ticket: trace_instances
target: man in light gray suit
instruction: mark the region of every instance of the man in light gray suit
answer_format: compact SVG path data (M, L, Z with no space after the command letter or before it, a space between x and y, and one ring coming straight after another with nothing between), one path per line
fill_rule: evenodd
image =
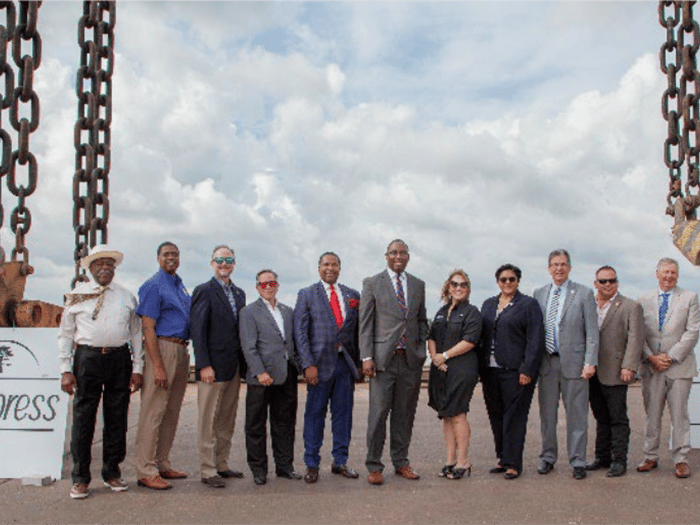
M296 359L293 335L293 309L275 300L279 285L276 272L262 269L256 276L256 288L261 298L240 310L240 336L242 349L247 365L246 424L245 422L247 460L256 485L264 485L267 480L267 451L266 422L269 414L273 453L277 476L297 480L302 478L293 468L295 427L297 408L297 385L298 367Z
M690 448L690 425L688 411L688 401L693 377L698 374L694 349L697 342L700 328L700 312L697 294L676 286L678 278L678 263L674 259L664 258L658 262L656 272L659 288L638 298L643 310L646 335L640 372L646 417L644 460L636 469L640 472L648 472L658 467L658 453L664 404L668 403L672 427L671 445L676 477L687 478L691 473L686 459Z
M419 395L422 369L425 360L428 329L425 305L425 285L423 281L404 272L410 258L408 245L398 238L388 245L386 253L387 269L363 281L359 310L359 343L363 372L370 380L370 393L367 438L367 454L366 463L369 473L369 484L380 485L384 482L383 473L384 465L381 460L386 434L386 421L390 411L390 456L397 475L415 481L420 478L410 465L408 454L416 408Z
M595 373L598 357L599 335L595 300L591 289L569 280L571 265L569 253L561 248L550 253L548 260L549 270L553 283L535 290L534 297L541 306L545 322L545 350L540 368L540 376L538 386L542 440L542 450L537 472L547 474L552 471L558 455L556 427L558 422L559 397L563 399L567 424L567 445L569 462L573 469L574 479L586 478L586 449L587 441L589 380Z
M628 385L639 368L644 338L644 327L641 307L637 302L618 293L619 283L616 272L611 266L602 266L596 273L594 285L597 291L596 302L600 332L599 355L596 373L590 380L589 387L590 406L596 421L595 460L586 466L586 470L597 470L601 468L608 468L607 477L621 477L626 471L630 432L627 404Z

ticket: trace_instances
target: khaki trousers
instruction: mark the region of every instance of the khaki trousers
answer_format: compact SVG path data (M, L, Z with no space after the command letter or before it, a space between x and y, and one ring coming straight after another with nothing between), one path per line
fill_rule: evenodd
M231 448L231 442L235 427L240 387L241 383L238 371L232 380L210 383L198 382L198 432L199 454L201 469L201 478L207 478L216 476L218 472L228 470L228 459Z
M158 342L160 355L165 369L168 381L168 389L162 389L155 385L153 365L146 351L143 384L141 392L141 406L135 446L135 467L137 479L147 478L158 475L159 471L172 469L169 459L169 455L175 436L181 407L187 384L189 372L189 355L186 346L176 344L159 338Z

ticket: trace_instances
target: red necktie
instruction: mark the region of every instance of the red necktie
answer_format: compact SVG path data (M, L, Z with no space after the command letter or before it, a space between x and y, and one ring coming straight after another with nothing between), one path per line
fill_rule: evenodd
M340 306L338 297L333 285L330 285L330 304L339 330L343 324L343 319L342 312Z

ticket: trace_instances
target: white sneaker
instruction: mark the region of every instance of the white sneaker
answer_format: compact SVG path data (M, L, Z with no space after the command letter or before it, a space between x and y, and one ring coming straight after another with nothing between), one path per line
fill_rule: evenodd
M89 490L88 485L84 483L75 483L71 488L69 494L72 499L83 499L88 497L90 493Z
M110 488L113 492L120 492L128 490L128 485L122 480L118 478L114 478L109 480L104 481L104 485Z

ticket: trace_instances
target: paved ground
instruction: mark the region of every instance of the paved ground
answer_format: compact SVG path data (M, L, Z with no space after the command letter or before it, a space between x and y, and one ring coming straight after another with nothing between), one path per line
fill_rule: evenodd
M244 399L241 403L230 466L246 472L245 479L232 481L225 489L212 489L203 485L198 477L196 442L196 385L189 384L172 458L175 466L188 472L191 478L174 482L174 489L160 493L137 487L130 454L122 467L125 480L130 483L130 491L112 495L99 481L101 446L99 432L94 447L92 495L86 500L74 501L68 498L70 458L64 456L63 479L47 487L22 486L20 480L0 480L0 523L405 523L700 523L700 453L694 449L689 461L696 474L688 480L675 479L668 450L662 450L660 469L644 475L632 470L622 478L606 478L603 472L590 473L586 480L574 481L569 465L560 461L551 474L542 477L535 472L540 444L536 398L531 412L523 477L511 482L487 472L494 464L492 440L480 389L476 390L469 417L472 427L472 476L456 482L435 476L444 462L441 425L427 404L427 392L421 394L411 450L412 465L423 475L420 481L408 481L393 475L387 468L386 484L380 487L369 486L363 465L368 393L366 385L356 391L355 422L350 462L363 476L354 481L330 474L329 439L324 444L321 477L316 485L269 476L267 486L255 486L245 463L243 430ZM643 420L640 387L630 388L630 413L632 428L630 462L633 467L640 461ZM296 469L303 473L301 428L306 388L301 384L296 443ZM139 404L135 398L130 416L129 445L133 443ZM563 414L559 424L560 452L565 451ZM662 442L667 443L669 422L666 416ZM589 432L589 452L591 456L593 431Z

